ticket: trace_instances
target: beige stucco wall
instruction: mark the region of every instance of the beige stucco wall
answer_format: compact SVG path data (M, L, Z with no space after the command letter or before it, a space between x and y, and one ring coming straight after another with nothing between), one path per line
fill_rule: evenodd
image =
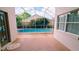
M56 27L57 23L56 25L57 19L57 15L59 15L66 12L79 8L77 7L56 7L55 10L55 14L56 12L55 17L55 24L54 28L55 26L54 31L54 37L63 44L71 50L79 50L79 40L78 39L79 35L76 35L68 32L64 32L56 29Z
M16 30L16 23L15 12L15 8L13 7L0 7L0 10L4 11L8 13L8 17L10 30L11 37L11 41L15 40L16 38L16 33L17 35Z

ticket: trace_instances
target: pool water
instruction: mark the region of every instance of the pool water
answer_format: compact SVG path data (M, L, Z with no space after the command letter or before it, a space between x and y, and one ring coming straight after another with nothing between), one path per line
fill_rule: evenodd
M19 29L16 31L21 32L52 32L54 30L52 28L48 28L46 29Z

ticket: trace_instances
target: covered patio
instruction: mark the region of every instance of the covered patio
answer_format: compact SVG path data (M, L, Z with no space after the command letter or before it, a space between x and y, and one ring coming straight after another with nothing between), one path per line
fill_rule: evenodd
M52 33L41 33L43 34L39 33L31 33L25 34L23 33L22 35L22 33L18 35L17 38L18 42L20 42L21 46L19 48L12 50L15 51L68 51L69 49L64 46L64 45L59 42L53 37Z
M19 24L17 28L16 24L17 26L18 22L21 26L22 25L24 24L20 24L19 21L16 23L15 7L14 9L14 7L8 8L10 7L6 8L8 7L4 8L4 7L2 8L1 6L1 16L2 16L0 21L2 21L6 24L8 24L10 28L7 28L6 30L6 25L5 28L5 34L4 31L2 31L3 28L4 30L4 28L2 25L1 28L2 28L1 30L1 36L2 34L1 40L1 44L6 42L7 39L7 43L3 46L1 46L1 50L4 51L8 50L9 51L67 51L71 50L71 51L75 50L79 50L79 40L78 42L79 38L79 31L78 33L79 25L78 27L79 23L79 8L77 7L78 8L72 7L73 8L69 7L71 8L67 7L57 7L55 8L56 10L55 20L54 17L53 19L49 19L48 18L45 20L49 20L47 22L47 24L45 24L46 22L42 21L44 22L40 22L35 20L35 22L30 24L31 25L35 24L33 25L35 26L31 26L29 27L25 26L19 27ZM6 11L8 19L6 19L7 22L8 20L9 24L4 22L3 20L5 20L5 13ZM74 17L73 20L72 24L70 21L72 21L72 19L70 19L68 15L70 15ZM50 20L50 22L53 22L53 20L54 19L55 22L53 23L50 23L48 22ZM53 25L54 24L54 27L49 26L49 24ZM18 29L22 29L21 31L17 31ZM31 29L31 32L27 30L27 29ZM46 11L49 9L47 8L44 10ZM58 21L59 18L62 21ZM52 17L51 18L53 17L53 15L52 13ZM41 19L43 20L46 18ZM10 30L7 31L7 29L8 29ZM47 14L43 15L46 17L45 15ZM4 25L5 24L1 23L2 24ZM37 25L41 24L40 25L40 26ZM50 28L51 30L51 31L49 30ZM2 12L3 10L4 12ZM39 20L41 20L40 18ZM42 23L42 27L41 25ZM66 14L63 14L64 13ZM67 17L64 17L65 16ZM67 20L69 21L66 21ZM73 25L75 26L72 26ZM12 38L9 38L10 37ZM8 41L9 40L11 41Z

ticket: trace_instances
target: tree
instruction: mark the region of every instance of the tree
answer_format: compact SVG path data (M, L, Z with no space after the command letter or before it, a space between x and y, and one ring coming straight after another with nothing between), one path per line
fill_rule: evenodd
M34 19L32 20L31 21L28 25L27 27L34 28L46 28L49 23L49 20L46 18L37 18L35 21Z
M30 13L24 12L19 15L22 19L26 19L32 15L28 14Z
M30 13L24 12L18 15L16 15L16 20L17 26L18 28L22 28L23 26L21 22L22 20L26 19L32 15L28 14Z
M36 23L37 26L42 25L43 26L47 26L49 22L50 21L46 18L37 18Z
M16 21L18 29L22 24L21 23L22 18L18 15L16 15Z

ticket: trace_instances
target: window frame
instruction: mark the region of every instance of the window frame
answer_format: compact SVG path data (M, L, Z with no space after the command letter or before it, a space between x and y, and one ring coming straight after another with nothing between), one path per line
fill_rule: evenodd
M79 36L79 34L76 34L72 32L67 31L67 24L73 23L71 24L77 23L75 24L79 23L79 22L73 22L75 21L69 22L67 22L68 18L68 14L70 14L70 12L75 12L76 10L79 15L79 8L76 9L65 13L64 13L57 16L57 30L69 33ZM59 29L59 24L62 22L59 22L59 17L62 15L66 15L67 16L65 20L64 30Z

